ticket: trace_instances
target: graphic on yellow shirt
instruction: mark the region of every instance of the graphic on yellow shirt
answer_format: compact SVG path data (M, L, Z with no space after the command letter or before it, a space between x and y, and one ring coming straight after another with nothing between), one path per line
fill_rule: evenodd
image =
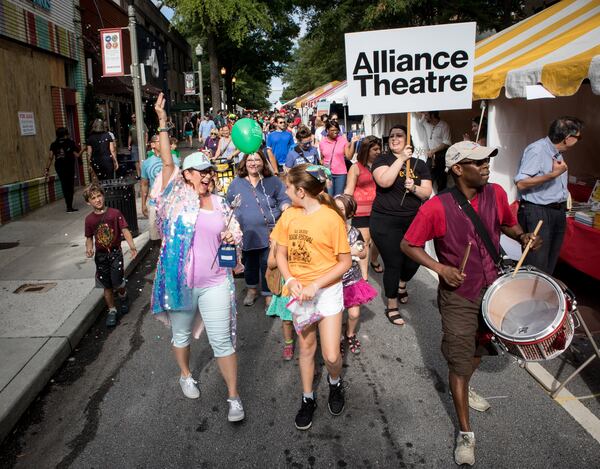
M294 230L289 236L288 261L292 263L296 263L311 264L312 258L310 251L310 245L312 245L312 237L308 236L308 230Z

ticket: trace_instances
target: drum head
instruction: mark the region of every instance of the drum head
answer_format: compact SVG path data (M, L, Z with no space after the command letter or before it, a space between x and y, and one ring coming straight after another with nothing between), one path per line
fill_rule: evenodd
M566 313L566 305L564 293L556 281L544 273L536 271L519 271L516 276L512 278L512 272L504 275L497 279L487 291L482 302L482 310L484 319L492 331L499 337L515 342L528 342L538 340L550 334L561 324Z

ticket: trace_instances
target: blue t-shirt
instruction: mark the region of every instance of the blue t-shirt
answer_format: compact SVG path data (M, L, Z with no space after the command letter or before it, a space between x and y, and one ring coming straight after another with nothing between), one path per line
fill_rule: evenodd
M294 139L291 133L287 131L274 131L268 134L266 143L267 147L271 149L277 160L278 164L282 165L285 164L289 150L294 147Z
M142 162L141 169L141 178L148 180L149 187L149 191L151 190L154 183L156 177L161 170L163 165L161 158L154 154ZM175 165L179 167L180 163L179 159L174 155L172 155L173 159Z
M312 146L307 150L302 150L302 153L298 153L295 147L289 151L284 165L288 168L292 168L295 166L302 164L318 164L319 160L318 150Z

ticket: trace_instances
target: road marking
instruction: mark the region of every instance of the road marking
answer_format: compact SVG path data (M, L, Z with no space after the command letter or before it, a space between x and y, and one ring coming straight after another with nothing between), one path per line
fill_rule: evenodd
M567 389L563 388L554 400L570 414L599 444L600 442L600 420L571 393ZM538 363L527 363L527 369L537 381L549 389L554 389L561 385L549 372Z

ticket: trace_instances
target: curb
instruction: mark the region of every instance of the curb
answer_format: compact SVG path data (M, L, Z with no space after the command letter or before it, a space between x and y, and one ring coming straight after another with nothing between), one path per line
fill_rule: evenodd
M0 394L0 444L8 436L23 414L43 389L51 378L73 351L79 342L95 321L104 308L104 301L102 289L94 288L53 334L43 343L37 351ZM135 259L130 259L125 268L125 278L129 277L133 271L145 256L150 246L149 235L147 231L135 237L136 243L139 247L138 254Z

